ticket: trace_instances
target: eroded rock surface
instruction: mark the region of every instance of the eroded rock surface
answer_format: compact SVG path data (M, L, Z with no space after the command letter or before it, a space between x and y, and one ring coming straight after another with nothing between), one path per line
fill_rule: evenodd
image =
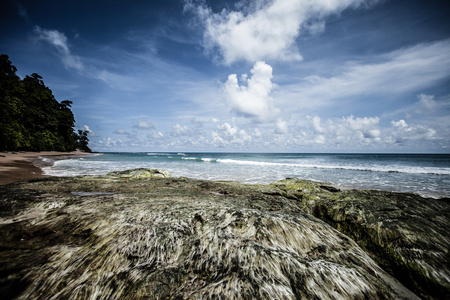
M87 176L72 178L51 178L0 187L0 292L5 298L30 299L165 299L170 298L193 299L213 298L234 299L418 299L415 295L382 269L351 239L331 226L308 213L308 208L299 200L298 191L292 192L285 183L276 185L247 185L230 182L215 182L173 177L159 171L138 170L131 172L117 172L104 176ZM316 215L325 215L325 210L320 210Z
M283 190L281 194L291 199L301 208L331 225L357 242L382 267L423 298L450 299L450 273L449 262L450 236L449 232L450 220L450 202L446 199L423 198L415 194L375 191L353 190L341 191L327 184L295 179L287 179L271 184Z

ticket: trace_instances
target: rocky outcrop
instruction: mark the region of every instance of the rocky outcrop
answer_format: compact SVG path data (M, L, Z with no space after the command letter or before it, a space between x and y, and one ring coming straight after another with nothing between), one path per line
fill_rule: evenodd
M323 220L354 240L385 270L398 279L405 285L423 298L450 299L450 272L449 263L450 236L449 232L450 220L450 202L446 199L423 198L415 194L376 191L354 190L341 191L328 184L295 179L286 179L272 184L282 190L280 194L291 199L302 209Z
M117 172L104 176L87 176L71 178L50 178L0 187L0 292L4 298L33 299L143 299L165 299L170 298L193 299L211 298L236 299L418 299L415 295L385 271L352 239L309 213L334 220L321 194L341 194L318 187L320 193L316 196L294 187L288 182L278 182L272 185L248 185L232 182L215 182L172 177L161 171L137 170L124 172ZM445 275L446 270L443 266L439 272Z

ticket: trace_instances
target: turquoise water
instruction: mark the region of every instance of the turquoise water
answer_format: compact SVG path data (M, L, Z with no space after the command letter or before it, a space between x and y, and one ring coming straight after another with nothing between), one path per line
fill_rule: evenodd
M434 154L271 154L249 153L158 153L144 152L142 153L106 153L80 158L55 161L45 158L52 164L43 169L46 174L57 176L67 176L93 174L104 174L114 171L137 168L147 168L164 169L168 171L174 176L183 176L202 179L217 180L230 180L248 183L268 183L289 177L295 177L305 179L330 182L342 187L373 189L418 193L422 195L436 197L450 197L450 155Z

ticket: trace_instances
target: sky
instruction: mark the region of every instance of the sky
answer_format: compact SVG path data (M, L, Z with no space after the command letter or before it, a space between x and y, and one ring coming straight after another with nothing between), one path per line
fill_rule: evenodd
M89 131L90 147L95 151L247 152L408 153L450 153L450 2L446 0L201 0L41 0L2 0L0 6L0 53L8 55L21 78L36 72L40 75L59 101L71 100L77 128Z

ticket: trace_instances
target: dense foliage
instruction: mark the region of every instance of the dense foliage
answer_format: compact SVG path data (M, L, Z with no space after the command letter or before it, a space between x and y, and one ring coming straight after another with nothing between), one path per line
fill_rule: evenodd
M78 149L89 152L87 132L79 129L78 133L74 132L75 121L74 116L70 108L73 102L66 100L58 102L49 88L45 86L42 77L35 73L22 79L16 75L17 68L12 64L7 55L1 54L0 59L0 150L60 151L72 151Z

